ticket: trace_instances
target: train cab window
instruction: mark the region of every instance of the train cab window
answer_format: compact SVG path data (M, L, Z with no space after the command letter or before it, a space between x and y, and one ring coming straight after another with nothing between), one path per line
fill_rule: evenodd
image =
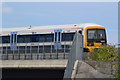
M99 30L98 31L98 39L105 39L105 31L101 29Z
M88 32L88 39L97 39L97 31L94 29L89 29Z
M105 39L105 30L103 29L89 29L88 32L88 39Z

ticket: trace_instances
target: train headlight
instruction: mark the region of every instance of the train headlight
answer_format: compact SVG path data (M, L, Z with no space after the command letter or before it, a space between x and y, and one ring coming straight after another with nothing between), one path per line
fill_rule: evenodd
M102 43L102 45L106 45L106 43Z
M94 46L94 43L88 43L87 46Z

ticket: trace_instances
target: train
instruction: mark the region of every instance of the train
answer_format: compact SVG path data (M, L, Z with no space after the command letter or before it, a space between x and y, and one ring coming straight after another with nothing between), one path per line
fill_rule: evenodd
M2 38L2 43L0 43L0 47L3 47L3 49L6 45L9 49L14 50L16 50L18 46L20 46L24 47L26 44L27 42L27 46L30 46L32 42L33 43L32 45L36 46L41 43L44 43L48 48L51 44L51 42L54 46L54 43L60 43L61 46L57 47L57 49L62 49L64 44L62 43L66 42L66 48L67 46L67 45L71 45L71 43L68 43L73 41L74 35L77 31L78 32L83 35L83 42L84 52L93 52L94 49L98 49L99 48L103 45L105 45L107 44L107 40L106 31L105 27L102 26L97 24L91 23L85 23L83 24L75 24L61 25L57 25L41 26L32 26L26 27L10 28L2 28L2 32L1 30L0 35ZM54 48L55 49L56 49L55 45Z

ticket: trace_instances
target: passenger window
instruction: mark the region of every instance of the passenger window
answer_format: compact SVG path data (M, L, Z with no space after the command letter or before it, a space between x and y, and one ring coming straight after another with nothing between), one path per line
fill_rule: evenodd
M52 34L48 34L47 36L46 34L46 42L52 42L53 40L53 35Z
M10 43L10 36L2 36L2 43Z
M30 38L31 42L39 42L39 40L38 35L32 35Z
M45 36L44 35L40 35L39 38L39 42L45 42Z
M18 43L25 43L25 39L24 36L20 35L18 37Z

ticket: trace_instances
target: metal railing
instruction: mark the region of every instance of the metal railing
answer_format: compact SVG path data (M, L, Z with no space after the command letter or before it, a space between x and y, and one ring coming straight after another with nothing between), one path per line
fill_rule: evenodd
M68 55L70 52L72 41L65 41L61 43L62 47L62 49L55 49L54 46L54 42L50 42L34 43L23 43L25 44L18 43L17 46L17 50L11 50L10 48L10 44L2 44L2 46L0 47L2 54L2 55L1 59L4 60L33 60L48 59L67 59L68 57Z

